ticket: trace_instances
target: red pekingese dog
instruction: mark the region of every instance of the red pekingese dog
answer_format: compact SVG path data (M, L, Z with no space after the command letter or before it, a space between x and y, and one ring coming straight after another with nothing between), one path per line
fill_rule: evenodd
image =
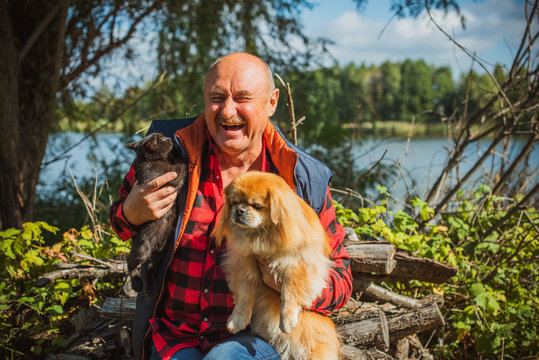
M328 317L308 310L326 285L327 273L332 264L329 258L330 248L327 235L316 213L305 201L298 197L282 178L274 174L258 172L248 172L239 176L225 188L225 203L213 233L219 246L226 237L226 250L224 268L228 283L234 297L235 307L227 323L228 330L232 333L237 333L251 324L252 331L273 345L283 360L335 360L339 358L340 341L333 323ZM280 294L264 284L258 265L258 259L267 264L276 281L282 285Z

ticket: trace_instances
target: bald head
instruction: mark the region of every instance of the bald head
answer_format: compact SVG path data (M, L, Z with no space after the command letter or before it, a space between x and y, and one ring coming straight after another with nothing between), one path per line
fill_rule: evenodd
M211 65L204 83L204 88L206 87L206 83L209 76L221 65L228 66L230 62L235 65L238 69L245 69L246 66L254 66L259 67L261 72L267 79L268 93L271 93L274 88L275 90L275 84L272 71L268 64L258 57L247 53L237 52L239 53L232 53L219 58L215 61Z
M279 89L274 87L273 78L270 70L266 63L256 56L244 53L234 53L223 57L214 63L207 75L204 87L204 106L205 118L208 129L217 146L219 155L227 157L227 163L234 163L240 160L246 166L258 158L262 148L262 134L270 117L274 114L278 101Z

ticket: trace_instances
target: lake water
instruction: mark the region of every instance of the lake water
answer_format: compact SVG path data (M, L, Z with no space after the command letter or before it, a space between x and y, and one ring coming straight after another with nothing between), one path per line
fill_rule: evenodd
M83 134L66 132L51 135L44 160L44 164L56 158L59 154L63 154L62 159L51 163L43 167L40 177L38 191L49 191L54 190L54 184L60 179L71 179L69 169L77 181L81 181L86 178L97 178L101 184L106 179L107 173L105 164L118 166L123 173L127 171L134 158L134 153L125 148L125 143L134 139L117 134L99 134L94 137L85 139ZM447 149L451 147L446 138L433 138L429 139L414 139L410 141L399 139L392 139L366 140L357 145L351 155L359 167L366 170L379 160L387 149L383 164L399 164L402 169L402 175L392 180L392 183L384 184L394 196L401 198L405 196L407 188L423 196L438 177L447 159ZM489 144L488 140L468 147L459 167L459 175L462 177L479 156L483 154ZM483 163L483 169L477 172L474 179L479 181L490 172L492 162L499 163L501 157L497 156ZM539 146L536 144L530 157L530 166L535 170L539 170ZM510 144L509 158L514 158L522 148L523 142L515 141ZM535 175L531 182L532 186L539 181L539 175ZM64 153L65 149L75 145L73 149ZM448 179L449 187L452 179ZM452 173L453 181L456 174ZM502 151L501 145L498 151Z

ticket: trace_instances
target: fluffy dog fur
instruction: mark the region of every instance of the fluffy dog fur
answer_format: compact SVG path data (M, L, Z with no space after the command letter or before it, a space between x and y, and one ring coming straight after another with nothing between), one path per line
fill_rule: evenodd
M133 237L131 251L127 258L128 270L131 280L132 288L138 292L143 290L149 296L155 296L158 287L157 280L157 274L160 263L164 260L164 250L167 242L171 240L175 229L174 225L177 219L177 210L175 204L167 213L158 219L142 224L137 234ZM176 172L178 176L166 185L181 188L185 180L187 172L187 166L178 147L174 145L171 139L159 133L153 133L138 141L125 145L136 152L137 156L134 162L135 173L137 182L142 185L168 172ZM142 273L142 278L137 268L144 263L146 267Z
M332 264L328 257L330 250L327 234L316 213L307 203L297 196L284 180L275 174L258 172L248 172L237 177L225 190L226 201L218 220L214 233L218 246L226 237L226 249L224 268L228 283L234 297L235 306L226 326L231 333L236 333L246 328L250 323L253 331L273 345L283 360L338 360L340 343L334 324L328 317L301 308L309 308L325 286L328 271ZM257 258L266 261L275 279L283 285L280 294L264 284L258 265Z

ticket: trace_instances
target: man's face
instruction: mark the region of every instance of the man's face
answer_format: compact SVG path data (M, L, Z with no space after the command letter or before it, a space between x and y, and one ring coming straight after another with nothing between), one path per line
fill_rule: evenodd
M270 91L268 76L265 70L256 59L243 54L233 54L222 59L208 74L204 90L205 110L205 118L210 133L220 150L230 155L239 155L245 152L253 151L253 146L261 144L261 137L269 117L274 113L278 98L278 88Z

